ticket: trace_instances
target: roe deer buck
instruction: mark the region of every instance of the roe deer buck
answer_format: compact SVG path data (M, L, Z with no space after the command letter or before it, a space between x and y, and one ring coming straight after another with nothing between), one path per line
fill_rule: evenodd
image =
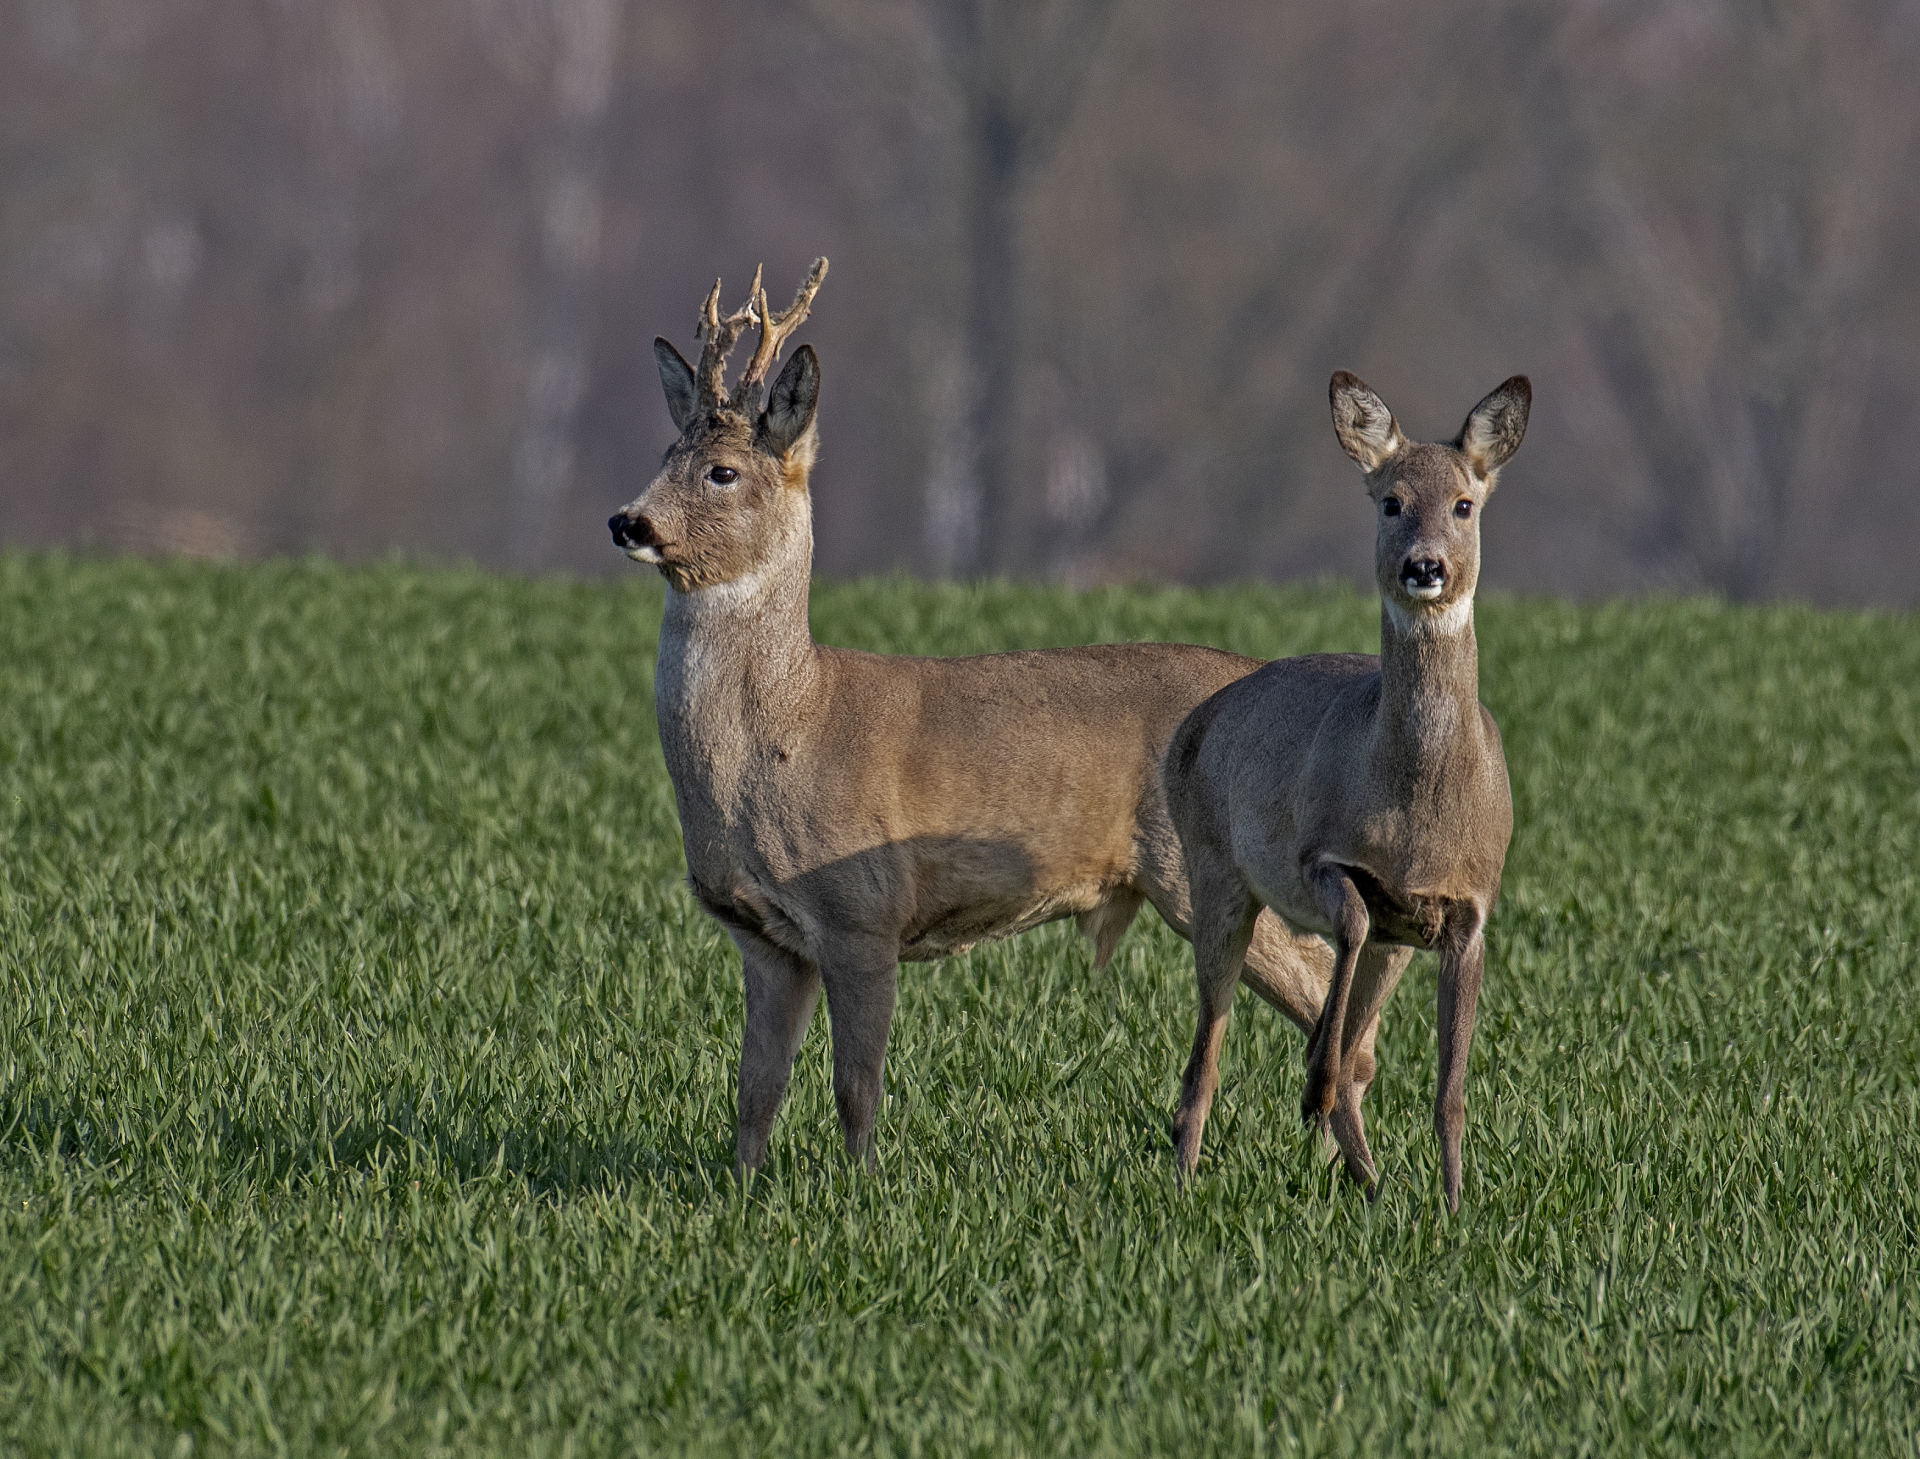
M1375 1071L1373 1049L1379 1015L1416 947L1438 949L1439 1070L1435 1115L1448 1208L1458 1208L1464 1082L1483 965L1483 928L1497 895L1512 824L1510 789L1497 726L1479 701L1472 603L1479 570L1479 511L1524 434L1532 393L1526 377L1513 376L1483 400L1449 444L1410 444L1384 403L1356 377L1342 370L1329 383L1335 431L1343 448L1361 467L1378 514L1376 572L1382 603L1380 656L1323 653L1274 662L1214 695L1182 723L1164 767L1169 804L1190 873L1200 1015L1175 1127L1178 1167L1192 1171L1218 1077L1218 1054L1249 930L1264 906L1295 929L1332 940L1335 973L1311 1042L1302 1115L1335 1135L1353 1179L1378 1192L1359 1105Z
M849 1153L869 1158L900 960L930 960L1064 916L1077 916L1103 968L1144 900L1184 932L1189 902L1176 836L1166 814L1159 765L1169 736L1191 708L1258 662L1205 648L1144 643L947 659L878 656L815 645L807 619L812 541L808 483L817 448L818 361L810 345L794 352L761 408L763 382L784 341L806 316L827 267L821 258L785 313L771 314L757 274L748 304L723 319L717 282L702 311L703 352L697 371L663 338L654 349L671 416L680 433L653 482L608 525L629 558L657 566L668 583L655 686L661 744L674 786L692 892L730 933L743 959L746 1011L738 1092L737 1167L758 1167L800 1043L823 983L831 1022L836 1105ZM1247 981L1304 1029L1319 1015L1330 962L1324 945L1265 918L1251 933ZM758 322L759 345L729 396L724 361L745 326Z

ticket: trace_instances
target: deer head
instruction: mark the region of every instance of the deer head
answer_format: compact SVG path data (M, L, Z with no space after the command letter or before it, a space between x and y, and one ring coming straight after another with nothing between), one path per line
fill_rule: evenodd
M664 337L655 339L654 351L671 418L680 432L652 483L631 503L608 520L614 543L635 560L655 565L678 591L689 592L741 579L766 563L811 546L807 483L818 445L814 421L820 376L812 346L802 345L780 372L762 409L765 378L788 338L806 318L829 265L820 257L785 312L772 314L758 269L746 304L722 317L719 279L704 304L695 337L705 341L697 370ZM749 324L759 324L758 345L730 395L724 379L727 358Z
M1531 384L1525 376L1511 377L1474 407L1454 442L1410 443L1383 401L1357 377L1343 370L1332 375L1330 395L1335 431L1342 446L1362 469L1377 512L1376 573L1383 600L1398 619L1413 623L1446 621L1464 611L1476 589L1480 560L1480 511L1495 484L1498 470L1517 451L1525 432L1531 400Z

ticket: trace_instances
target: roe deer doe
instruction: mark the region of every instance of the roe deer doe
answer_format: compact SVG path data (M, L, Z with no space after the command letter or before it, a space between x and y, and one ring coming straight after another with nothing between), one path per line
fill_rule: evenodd
M1218 1055L1249 932L1262 908L1333 943L1335 973L1310 1044L1303 1116L1334 1134L1353 1179L1378 1192L1359 1105L1375 1071L1373 1049L1380 1012L1416 947L1438 949L1439 1072L1435 1114L1448 1208L1459 1207L1464 1082L1483 965L1483 927L1496 899L1512 825L1510 790L1498 728L1478 699L1473 597L1480 569L1479 516L1499 469L1522 442L1532 396L1528 379L1515 375L1479 403L1451 444L1410 444L1384 403L1356 377L1342 370L1329 383L1335 431L1343 448L1361 467L1378 514L1375 569L1382 601L1380 657L1322 653L1273 662L1215 695L1184 721L1169 748L1165 772L1169 804L1190 873L1200 1015L1175 1127L1177 1166L1192 1171L1218 1077Z
M654 692L694 896L727 928L742 955L746 1010L738 1093L737 1167L760 1165L797 1050L823 984L831 1018L835 1098L848 1152L869 1158L900 960L931 960L1065 916L1077 916L1103 968L1144 900L1184 933L1189 899L1176 836L1166 814L1159 764L1172 731L1194 706L1258 662L1205 648L1143 643L947 659L880 656L815 645L807 619L812 545L809 480L817 449L818 362L810 345L794 352L762 405L763 382L784 341L805 317L827 268L822 258L785 313L771 314L757 274L748 304L723 319L717 282L701 313L705 345L696 370L663 338L654 347L670 413L680 433L651 484L608 525L629 558L657 566L668 584ZM1318 1017L1331 964L1325 946L1265 918L1250 930L1246 980L1305 1030ZM729 396L724 361L742 331L757 322L760 343Z

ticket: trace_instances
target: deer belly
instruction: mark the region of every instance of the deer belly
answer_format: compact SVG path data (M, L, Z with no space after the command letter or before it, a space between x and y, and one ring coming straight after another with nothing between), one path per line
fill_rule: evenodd
M799 956L813 957L804 930L780 905L777 899L758 886L737 882L726 892L690 873L689 884L696 898L707 912L728 928L752 934Z
M891 847L851 854L778 881L733 866L720 876L693 874L688 878L700 903L723 924L751 933L810 960L820 960L837 934L897 935L901 961L927 961L963 953L976 944L1010 936L1041 924L1094 910L1104 902L1116 877L1109 868L1093 866L1037 886L1031 861L983 843L941 847L944 854L907 866Z
M927 961L963 953L976 944L1011 936L1048 922L1091 911L1102 903L1106 894L1102 887L1091 884L1040 891L1028 887L1023 895L987 899L941 910L929 921L909 927L902 936L900 956L903 961Z

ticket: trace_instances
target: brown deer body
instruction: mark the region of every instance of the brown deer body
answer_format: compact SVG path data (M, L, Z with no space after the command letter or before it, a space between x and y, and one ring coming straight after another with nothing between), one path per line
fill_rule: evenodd
M721 320L717 285L704 313L707 346L697 372L663 339L654 348L679 435L652 484L608 523L618 546L664 573L668 588L656 676L657 715L695 896L729 931L743 958L746 1011L739 1084L738 1167L759 1166L804 1031L823 986L831 1016L836 1104L849 1152L869 1153L900 961L940 957L1059 918L1078 916L1102 967L1144 901L1184 932L1189 902L1176 834L1167 818L1159 765L1168 739L1189 710L1258 663L1204 647L1115 645L950 659L879 656L816 645L807 622L812 543L808 478L815 454L819 367L810 346L795 351L760 410L761 383L785 336L803 319L826 266L823 259L787 313L772 317L756 281L753 304ZM1318 1017L1331 964L1324 945L1265 918L1252 930L1246 980L1304 1029ZM722 390L725 353L746 323L759 322L761 345L730 398Z
M1337 435L1364 472L1378 514L1376 572L1382 599L1382 655L1312 655L1271 663L1201 705L1174 736L1165 765L1169 804L1189 866L1200 1011L1175 1130L1178 1167L1192 1171L1218 1076L1218 1055L1248 933L1263 908L1333 944L1334 973L1326 1004L1310 1041L1303 1115L1335 1136L1353 1178L1374 1191L1376 1172L1365 1138L1359 1103L1374 1074L1373 1048L1380 1012L1416 947L1439 953L1439 1085L1435 1109L1447 1202L1458 1209L1466 1068L1483 965L1483 928L1497 896L1513 815L1498 727L1479 701L1472 603L1479 573L1479 510L1524 433L1532 393L1524 376L1510 379L1477 406L1452 444L1409 444L1385 405L1359 379L1340 371L1329 387Z

